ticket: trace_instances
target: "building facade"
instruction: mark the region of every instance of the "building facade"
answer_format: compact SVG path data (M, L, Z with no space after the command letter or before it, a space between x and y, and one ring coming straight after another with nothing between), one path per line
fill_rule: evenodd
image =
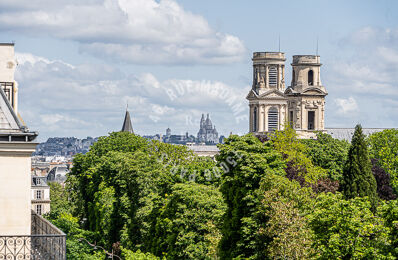
M36 145L35 140L37 133L29 131L19 118L17 106L18 102L17 91L17 84L14 79L14 74L17 63L14 57L14 44L0 44L0 139L0 206L2 213L0 220L0 235L26 235L31 233L31 155L35 150Z
M50 188L47 184L47 178L44 176L32 176L31 196L32 210L37 213L35 214L42 215L50 212Z
M293 56L292 69L292 81L290 86L286 89L285 82L285 63L286 59L284 53L280 52L255 52L253 55L253 81L252 88L247 96L249 103L250 112L249 123L249 131L256 134L265 134L277 130L282 130L286 124L290 124L297 132L302 137L313 137L313 131L324 131L324 119L325 97L327 93L320 79L320 57L316 55L297 55Z

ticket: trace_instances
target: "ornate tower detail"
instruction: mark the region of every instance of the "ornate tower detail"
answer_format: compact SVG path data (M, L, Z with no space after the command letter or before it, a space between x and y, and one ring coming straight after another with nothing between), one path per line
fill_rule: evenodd
M290 124L300 133L304 134L314 131L324 131L324 112L325 98L327 92L320 79L320 68L322 64L320 62L320 56L312 55L293 55L292 72L292 80L291 85L285 92L289 104L288 109L288 115Z
M281 52L255 52L252 59L253 63L253 83L252 88L247 96L249 101L250 113L250 132L261 134L267 132L282 129L286 119L287 103L287 99L284 95L285 87L284 75L285 63L285 55Z

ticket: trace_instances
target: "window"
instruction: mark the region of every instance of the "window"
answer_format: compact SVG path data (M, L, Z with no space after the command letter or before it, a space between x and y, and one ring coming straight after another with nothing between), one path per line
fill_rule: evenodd
M309 70L308 75L308 85L313 85L313 70Z
M253 114L253 132L256 132L257 130L257 109L255 106Z
M40 178L36 178L36 183L37 185L41 184L41 182Z
M38 204L37 206L36 204L36 213L39 215L43 214L42 213L42 205Z
M315 128L314 124L315 122L315 111L308 111L308 130L314 130Z
M0 82L0 86L3 90L5 94L12 106L14 106L14 101L12 95L14 91L14 84L11 82Z
M36 193L36 199L42 199L42 191L41 190L37 190Z
M293 125L294 121L293 118L294 112L292 111L290 111L289 119L290 125L293 129Z
M278 109L274 107L273 107L269 109L268 114L268 131L274 131L278 129Z
M269 68L269 86L277 86L277 68L274 66Z

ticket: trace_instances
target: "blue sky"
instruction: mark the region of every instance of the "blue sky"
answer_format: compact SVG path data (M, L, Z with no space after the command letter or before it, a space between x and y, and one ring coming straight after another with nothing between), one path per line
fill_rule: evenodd
M286 84L290 83L290 65L293 54L315 54L317 38L322 62L321 79L329 94L326 98L326 127L352 127L359 122L365 127L398 127L398 1L269 1L105 0L0 0L0 42L14 41L18 63L16 78L19 83L20 113L31 130L39 130L41 141L51 136L100 136L120 129L127 102L133 119L134 130L139 134L163 133L168 126L177 134L188 132L196 135L201 113L209 113L219 132L226 135L231 132L242 134L248 131L248 106L245 98L251 84L251 55L257 51L277 51L279 36L281 40L281 49L286 55Z

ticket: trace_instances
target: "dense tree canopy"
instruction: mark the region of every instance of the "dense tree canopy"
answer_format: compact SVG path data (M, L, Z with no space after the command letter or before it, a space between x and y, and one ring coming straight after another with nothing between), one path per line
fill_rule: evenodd
M217 245L221 236L219 229L226 206L223 202L221 193L214 187L191 182L189 183L174 184L171 194L165 198L165 205L160 209L153 232L151 234L153 247L153 251L158 255L165 255L171 259L216 259Z
M73 168L64 187L58 184L51 184L52 211L46 217L67 233L67 249L68 259L105 259L104 251L94 249L82 242L81 238L104 247L108 251L112 250L124 259L268 259L392 259L398 257L398 206L390 181L390 174L394 187L394 166L382 156L386 153L394 159L394 131L371 136L367 144L359 126L353 137L351 147L346 141L339 141L326 134L318 133L316 140L300 140L293 129L288 128L260 140L250 134L243 136L232 135L219 146L220 152L215 161L209 158L198 157L185 147L149 141L130 133L112 133L96 142L87 154L75 156ZM373 163L372 167L367 153L368 145ZM380 202L376 203L376 183ZM343 193L338 193L339 182Z
M384 169L391 177L392 186L396 194L398 194L398 133L398 129L387 129L380 132L375 133L369 136L368 140L369 146L369 151L370 157L377 160L378 165Z
M316 139L306 139L300 140L308 147L304 151L306 155L311 160L313 164L327 170L329 178L334 181L341 181L343 174L343 167L346 160L347 155L349 147L349 143L344 140L333 139L331 135L324 133L318 131Z
M389 250L389 237L388 239L389 228L384 225L382 218L375 216L372 212L372 206L369 200L365 198L357 198L345 200L341 194L329 194L321 194L317 197L313 212L310 215L310 220L309 224L314 233L314 244L320 259L374 259L391 258Z

